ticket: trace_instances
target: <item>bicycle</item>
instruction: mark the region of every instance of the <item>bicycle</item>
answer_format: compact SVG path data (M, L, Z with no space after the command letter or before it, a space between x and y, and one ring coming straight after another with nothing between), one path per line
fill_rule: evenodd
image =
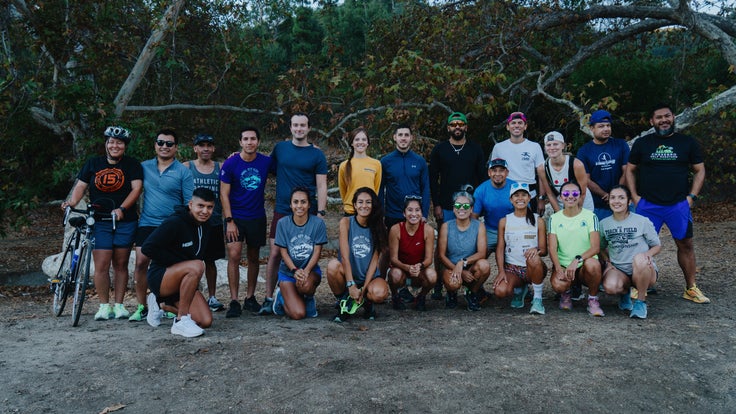
M95 211L101 207L97 204L92 204L86 209L77 209L70 207L66 207L63 222L64 228L68 223L75 228L65 244L58 271L53 279L49 280L50 288L54 295L52 309L55 316L61 316L65 307L68 296L73 292L72 315L72 326L77 327L79 321L89 282L90 268L95 242L93 230L95 222ZM114 231L116 227L116 216L114 212L110 214ZM80 213L83 215L71 217L71 213Z

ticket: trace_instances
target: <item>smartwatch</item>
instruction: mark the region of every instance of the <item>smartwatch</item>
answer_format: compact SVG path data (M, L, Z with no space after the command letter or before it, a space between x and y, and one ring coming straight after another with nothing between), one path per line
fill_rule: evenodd
M584 260L582 256L580 255L576 255L575 258L580 263L584 263Z
M346 282L346 287L349 288L356 285L355 281L351 280Z
M318 210L317 213L318 214L324 217L326 216L326 210Z
M226 217L225 220L226 223L229 223L233 221L233 218L231 217Z
M126 209L126 208L121 205L121 206L118 207L118 208L121 212L125 213Z
M468 265L468 261L467 258L463 258L462 261L463 259L463 269L467 269Z

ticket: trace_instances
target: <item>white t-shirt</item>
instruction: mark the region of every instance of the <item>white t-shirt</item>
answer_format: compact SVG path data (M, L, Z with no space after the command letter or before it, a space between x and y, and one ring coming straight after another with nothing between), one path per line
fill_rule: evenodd
M536 184L536 168L544 163L544 158L541 146L537 143L525 139L521 143L515 144L508 139L499 143L494 146L489 160L500 158L506 160L509 172L508 178L520 183ZM535 197L536 193L531 195Z

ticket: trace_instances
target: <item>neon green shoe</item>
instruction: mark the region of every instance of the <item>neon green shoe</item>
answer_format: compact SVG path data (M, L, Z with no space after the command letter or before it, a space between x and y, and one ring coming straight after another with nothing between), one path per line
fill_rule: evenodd
M97 320L107 320L115 316L112 309L110 305L106 303L101 303L98 311L95 315L94 319Z
M115 319L122 319L130 317L130 313L125 307L122 303L118 303L114 304L113 309Z
M127 319L132 322L137 322L145 320L147 315L147 310L145 306L141 304L137 304L137 308L133 314Z

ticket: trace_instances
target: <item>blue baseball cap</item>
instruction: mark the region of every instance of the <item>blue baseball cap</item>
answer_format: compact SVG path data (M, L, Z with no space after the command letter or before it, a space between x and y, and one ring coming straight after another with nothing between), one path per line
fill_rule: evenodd
M593 125L597 123L612 123L612 117L610 113L604 110L597 110L591 114L589 121L589 125Z

